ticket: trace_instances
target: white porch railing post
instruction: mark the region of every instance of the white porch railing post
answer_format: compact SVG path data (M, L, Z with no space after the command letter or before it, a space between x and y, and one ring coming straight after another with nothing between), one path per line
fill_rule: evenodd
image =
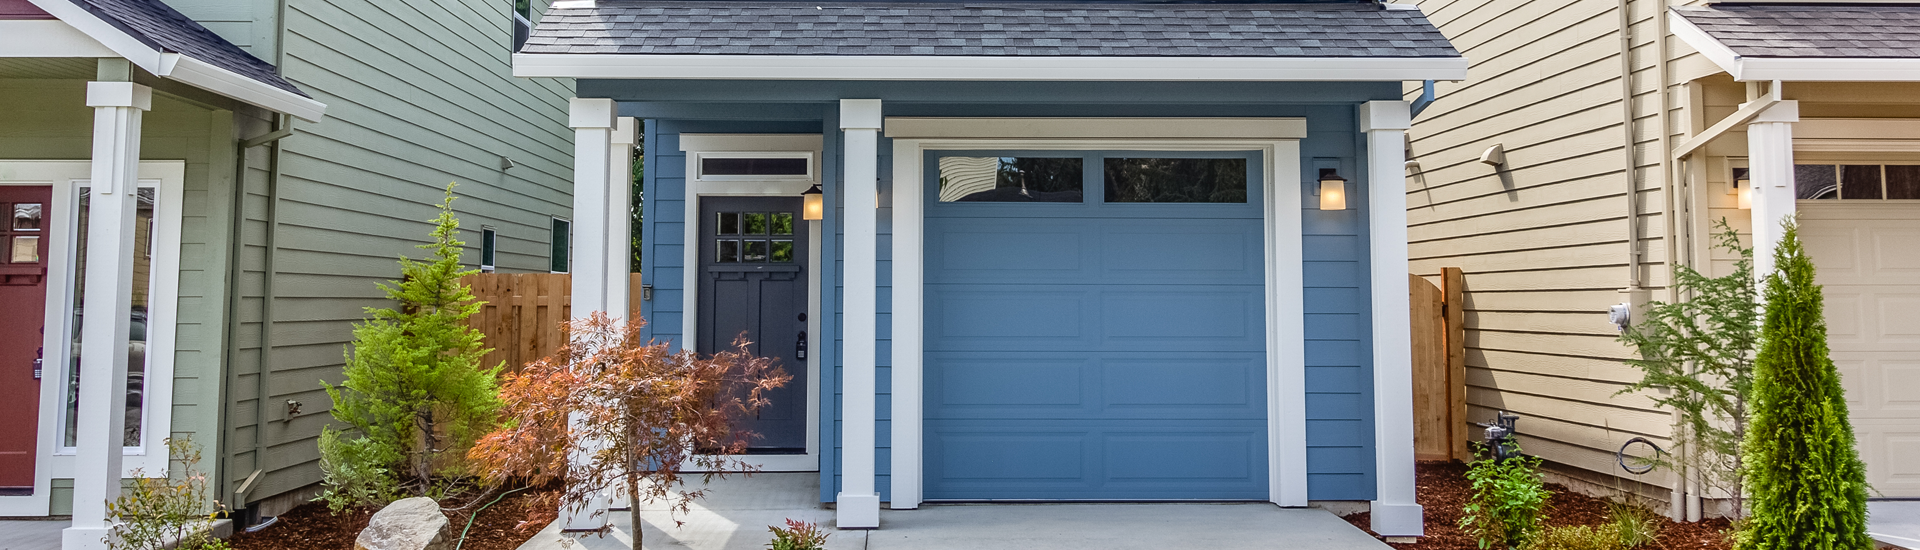
M151 109L151 88L130 82L93 82L87 84L87 105L95 109L87 234L85 286L79 383L79 402L71 526L63 531L63 548L69 550L107 548L104 539L111 534L112 522L105 505L119 496L122 476L130 320L138 191L137 180L143 112ZM168 433L164 426L151 433Z
M1422 507L1417 503L1415 492L1411 328L1410 301L1408 287L1408 251L1403 138L1410 125L1409 104L1403 100L1365 102L1359 110L1360 130L1366 133L1367 181L1371 283L1376 471L1377 495L1372 504L1371 529L1385 537L1413 537L1423 535Z
M617 238L625 243L625 234L610 235L608 195L610 191L610 155L615 124L615 103L612 99L590 98L570 99L570 125L575 131L575 167L573 195L573 230L576 240L569 270L571 274L571 318L578 319L589 317L594 311L607 311L609 247L608 240ZM563 506L561 512L564 530L598 530L608 522L608 498L604 488L592 502L573 507ZM586 451L572 456L573 464L582 464L589 460ZM624 316L624 312L608 311L610 315ZM571 419L576 425L582 420L576 415ZM586 442L581 446L591 448L592 442Z
M881 101L877 99L842 99L841 104L841 127L844 134L845 290L842 463L842 486L836 498L836 525L842 529L871 529L879 527L879 496L876 490L876 400L877 313L878 133L882 126Z
M1796 213L1796 191L1792 142L1792 126L1799 118L1797 101L1787 100L1778 103L1757 115L1747 126L1749 146L1749 174L1752 187L1751 212L1754 251L1753 264L1757 284L1773 271L1775 251L1782 236L1782 221Z

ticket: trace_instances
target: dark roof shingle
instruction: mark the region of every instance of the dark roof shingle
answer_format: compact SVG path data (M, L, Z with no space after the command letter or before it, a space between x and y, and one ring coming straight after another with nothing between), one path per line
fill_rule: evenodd
M1742 57L1842 58L1920 58L1920 6L1901 5L1717 5L1710 7L1674 7L1674 12Z
M1373 4L1130 4L794 3L790 2L716 3L602 0L593 8L548 10L521 51L539 54L632 54L928 56L1454 57L1461 54L1416 10L1387 10Z
M306 97L310 97L277 73L273 65L252 55L195 21L158 0L69 0L110 24L160 51L177 53L197 59L271 86Z

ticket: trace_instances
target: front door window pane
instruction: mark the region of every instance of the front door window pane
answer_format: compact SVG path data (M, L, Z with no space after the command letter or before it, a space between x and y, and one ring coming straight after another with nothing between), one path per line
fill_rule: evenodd
M1062 202L1077 203L1083 200L1083 158L985 157L967 157L951 156L938 158L940 202Z
M768 259L768 241L761 240L744 241L741 256L741 262L766 262Z
M154 189L144 188L138 191L138 205L133 226L135 237L133 256L132 306L127 314L129 318L128 370L126 416L123 444L127 446L140 446L147 361L147 343L155 200ZM86 277L90 196L90 188L81 188L76 214L72 315L72 358L66 382L63 440L65 446L75 446L77 442L77 414L81 406L78 388Z
M40 241L40 236L12 236L11 241L9 263L39 263L38 249Z
M43 211L43 205L39 203L13 203L12 229L18 231L36 231L42 229Z

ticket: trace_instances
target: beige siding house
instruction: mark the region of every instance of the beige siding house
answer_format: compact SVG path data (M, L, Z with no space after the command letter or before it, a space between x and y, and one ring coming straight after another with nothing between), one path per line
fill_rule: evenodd
M1758 224L1763 257L1777 238L1776 221L1797 212L1827 291L1833 357L1842 369L1871 484L1886 497L1920 497L1920 399L1920 243L1920 83L1920 8L1886 5L1723 4L1661 0L1490 1L1426 0L1417 3L1473 63L1468 81L1438 84L1434 101L1418 113L1409 135L1408 200L1413 272L1435 278L1445 266L1465 270L1469 419L1486 422L1498 409L1518 413L1525 450L1550 460L1555 474L1597 490L1627 489L1667 502L1678 516L1714 515L1713 495L1688 488L1669 472L1628 475L1614 456L1634 436L1671 448L1671 415L1643 395L1615 395L1640 373L1621 362L1633 352L1617 342L1606 311L1614 304L1677 299L1668 287L1672 265L1724 272L1732 260L1710 250L1710 223L1723 217L1749 237Z

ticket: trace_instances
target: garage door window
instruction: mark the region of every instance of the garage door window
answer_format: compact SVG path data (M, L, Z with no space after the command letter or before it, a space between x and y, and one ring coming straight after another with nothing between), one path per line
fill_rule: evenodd
M1127 158L1105 158L1103 163L1105 201L1110 202L1139 203L1247 203L1247 159L1167 158Z
M1800 164L1795 166L1795 183L1799 200L1913 200L1920 199L1920 165L1836 164Z
M1062 202L1077 203L1083 201L1083 158L1046 158L1002 156L941 156L938 163L941 202Z
M1252 152L1088 151L929 151L929 175L938 182L937 198L940 203L1044 203L1088 209L1101 204L1175 203L1196 205L1213 204L1250 205L1250 167L1258 157Z

